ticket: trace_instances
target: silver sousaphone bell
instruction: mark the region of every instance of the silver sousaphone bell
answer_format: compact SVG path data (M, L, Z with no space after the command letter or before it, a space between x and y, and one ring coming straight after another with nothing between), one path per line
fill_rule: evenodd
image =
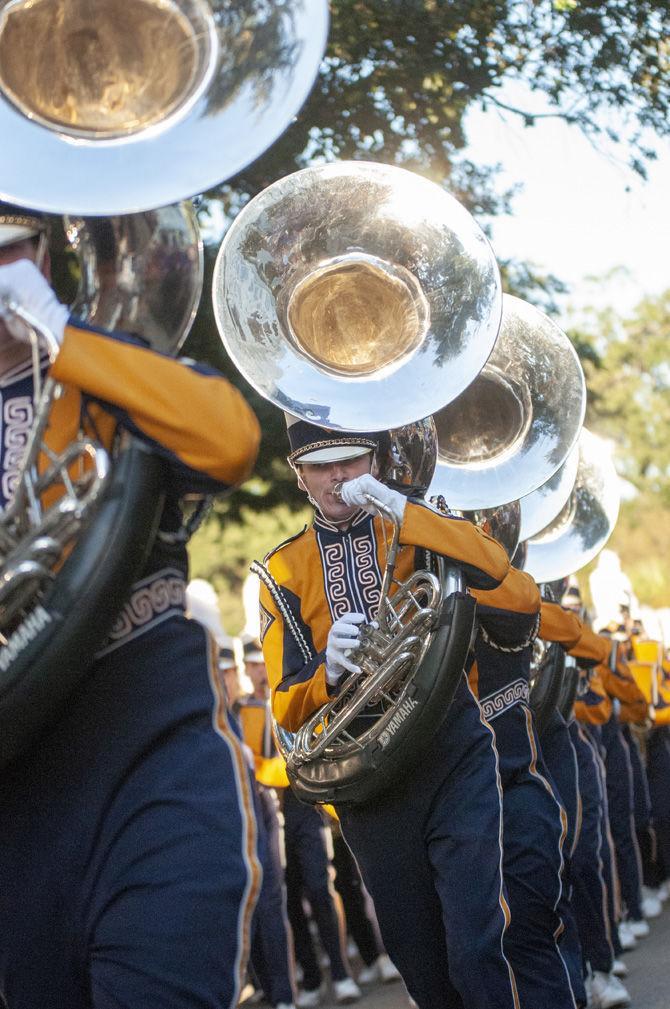
M256 197L241 211L224 238L215 266L213 295L216 320L231 359L260 394L288 413L335 430L386 430L429 416L464 390L483 367L495 342L500 322L501 302L499 270L487 239L466 210L439 186L401 168L362 162L344 162L308 168L279 180Z
M615 526L619 507L619 482L608 447L604 441L583 428L577 446L577 471L566 502L565 497L565 474L556 474L559 479L533 493L525 528L532 529L544 515L546 525L521 544L520 557L514 560L546 587L577 572L596 557L605 545ZM577 670L574 661L556 645L552 645L554 666L563 662L564 668L546 671L537 670L531 696L531 703L538 718L539 730L546 722L554 704L566 719L572 709L577 683ZM575 461L569 459L565 466L573 469Z
M586 388L581 365L572 344L556 324L538 309L516 297L504 294L502 321L499 335L487 364L461 395L434 414L438 440L437 467L427 496L443 499L449 509L466 515L501 541L511 557L521 536L521 499L542 486L563 466L579 435L585 414Z
M236 173L260 155L286 128L310 91L325 47L328 17L326 0L140 0L0 0L0 135L2 139L1 199L50 212L111 215L149 209L200 193Z
M567 502L554 518L543 529L526 541L526 553L524 567L538 583L551 582L577 572L597 556L611 535L617 520L620 500L619 481L607 443L584 428L579 437L579 460L575 482Z

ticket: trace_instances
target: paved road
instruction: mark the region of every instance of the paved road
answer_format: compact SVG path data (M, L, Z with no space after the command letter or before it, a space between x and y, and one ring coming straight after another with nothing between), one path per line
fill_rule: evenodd
M626 954L625 960L629 968L629 977L624 981L632 997L632 1009L670 1009L670 908L668 904L661 917L650 922L651 932L649 937L640 942L637 949ZM386 985L376 985L366 991L364 997L357 1005L362 1009L408 1009L409 1004L402 982ZM321 1004L321 1009L338 1009L329 999Z

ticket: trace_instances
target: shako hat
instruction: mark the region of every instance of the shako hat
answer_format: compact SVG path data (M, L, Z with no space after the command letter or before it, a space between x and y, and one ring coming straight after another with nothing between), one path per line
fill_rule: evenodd
M0 248L37 236L47 230L47 219L40 211L31 210L0 201Z
M219 640L218 666L221 671L236 667L237 665L234 648L233 640L230 636L225 636Z
M290 449L288 460L293 465L300 463L327 463L341 461L355 458L378 449L380 434L371 432L348 432L331 430L298 418L285 412Z
M264 662L264 658L260 641L254 637L242 637L243 653L244 662Z

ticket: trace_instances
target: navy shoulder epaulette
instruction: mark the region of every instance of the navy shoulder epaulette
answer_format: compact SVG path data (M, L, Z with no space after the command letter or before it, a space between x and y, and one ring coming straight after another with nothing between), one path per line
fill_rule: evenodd
M308 527L306 524L301 530L291 536L290 536L280 543L265 555L263 562L266 566L271 557L290 543L302 536L307 531Z

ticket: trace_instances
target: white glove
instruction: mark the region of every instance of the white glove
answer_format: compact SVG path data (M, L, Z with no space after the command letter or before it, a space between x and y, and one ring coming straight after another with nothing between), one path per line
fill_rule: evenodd
M11 335L15 339L26 343L30 342L30 330L28 325L3 304L5 297L14 302L34 319L37 325L52 333L60 347L63 340L64 329L68 319L69 313L67 306L60 304L54 292L43 275L33 262L23 259L0 267L0 316Z
M389 509L400 524L403 520L406 503L406 498L400 493L384 485L369 473L342 483L341 492L342 500L349 505L357 505L371 513L375 513L375 506L368 501L366 495L372 495Z
M255 772L255 759L253 751L249 745L245 743L241 744L244 757L248 767L252 772Z
M359 672L361 668L347 659L348 652L359 644L359 624L365 622L365 616L360 613L348 613L341 617L333 623L328 636L326 651L326 681L331 686L335 686L345 671L354 672Z

